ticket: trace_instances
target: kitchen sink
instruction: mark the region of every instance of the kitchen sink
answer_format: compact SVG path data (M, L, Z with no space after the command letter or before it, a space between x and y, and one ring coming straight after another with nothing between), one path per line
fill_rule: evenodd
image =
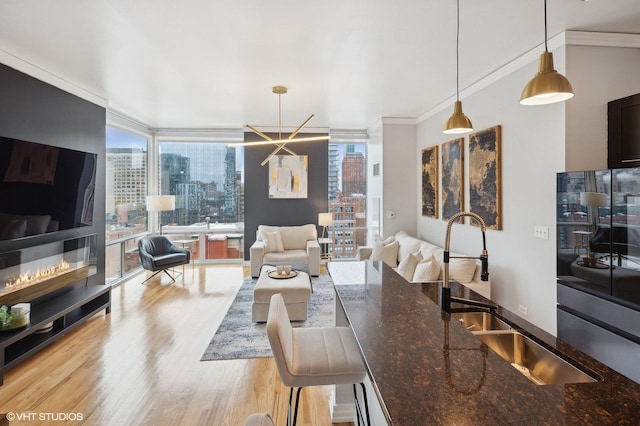
M511 326L492 314L487 312L479 312L456 312L451 314L452 319L459 322L468 330L474 333L492 330L510 330Z
M476 337L504 359L520 372L537 385L597 382L597 380L569 363L529 338L514 330L493 331L478 332L474 333Z

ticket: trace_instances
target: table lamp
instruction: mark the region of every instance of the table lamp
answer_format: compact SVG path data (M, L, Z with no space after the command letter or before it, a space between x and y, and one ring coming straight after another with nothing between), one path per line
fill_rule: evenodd
M321 238L324 238L327 230L327 227L331 225L333 220L332 213L319 213L318 216L318 224L323 227L322 235Z
M599 207L604 207L608 205L607 195L606 193L590 192L580 192L580 205Z
M152 195L146 197L146 210L152 212L172 211L175 210L175 195ZM160 235L162 235L162 218L160 215Z
M598 207L606 207L608 204L608 194L604 193L592 192L580 192L580 204L586 206L590 210L589 215L593 220L595 226L598 222Z

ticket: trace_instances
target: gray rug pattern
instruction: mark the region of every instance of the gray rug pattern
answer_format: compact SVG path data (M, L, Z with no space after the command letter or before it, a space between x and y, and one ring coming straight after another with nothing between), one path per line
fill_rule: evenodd
M200 361L269 357L273 355L271 350L266 332L266 323L252 323L253 290L258 278L247 278L243 283L222 322L210 342ZM318 277L312 277L313 291L309 305L307 321L292 321L292 327L329 326L335 325L335 308L333 284L329 274L322 274Z

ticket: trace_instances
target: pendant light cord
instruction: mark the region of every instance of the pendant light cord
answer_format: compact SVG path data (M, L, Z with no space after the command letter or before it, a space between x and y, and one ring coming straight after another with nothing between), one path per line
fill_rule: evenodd
M460 17L459 4L460 0L457 0L457 21L456 44L456 100L459 101L459 44L460 24Z
M544 0L544 19L545 37L544 36L545 44L545 51L548 52L547 41L548 34L547 29L547 0Z
M281 93L278 93L279 114L278 129L279 127L279 140L282 140L281 123Z

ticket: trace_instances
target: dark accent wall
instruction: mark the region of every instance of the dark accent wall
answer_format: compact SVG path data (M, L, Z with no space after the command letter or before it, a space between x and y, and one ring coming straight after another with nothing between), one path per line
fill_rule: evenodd
M98 267L97 274L90 278L92 283L104 285L105 232L105 168L106 164L105 141L106 109L101 107L2 64L0 64L0 136L90 152L98 154L93 226L57 232L10 241L0 241L0 252L15 250L26 247L97 233L97 251ZM12 200L1 200L0 203L10 203Z
M245 189L245 230L244 247L245 259L249 260L250 248L256 238L256 231L259 225L299 225L311 223L317 225L318 212L328 212L328 150L327 141L293 143L287 146L297 154L308 156L308 199L268 199L268 164L261 166L261 162L276 148L272 145L246 147L244 155ZM263 139L252 133L245 133L245 141L254 141ZM321 136L317 134L304 134L304 137ZM281 150L278 155L289 155L286 151ZM274 139L279 135L270 134Z

